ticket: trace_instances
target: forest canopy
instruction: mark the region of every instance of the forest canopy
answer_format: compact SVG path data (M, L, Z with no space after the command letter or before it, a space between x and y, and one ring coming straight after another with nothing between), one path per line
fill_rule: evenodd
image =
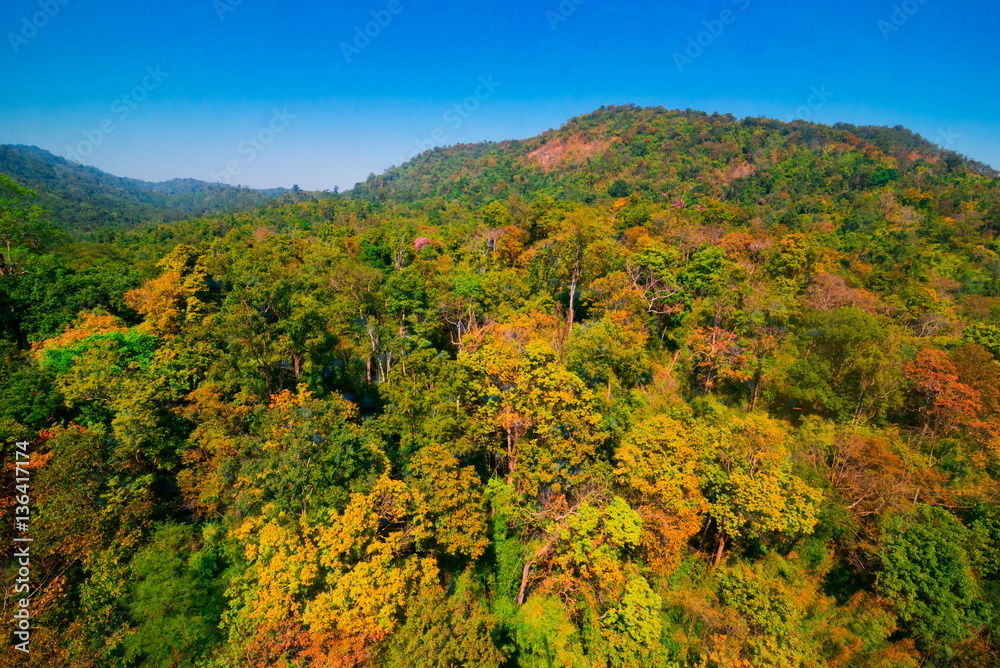
M31 443L32 653L4 652L0 665L88 667L405 667L725 668L985 666L1000 664L1000 179L994 170L937 147L902 128L859 128L627 106L603 108L534 139L435 149L343 193L290 192L235 212L139 225L77 226L22 182L0 175L0 431L5 435L4 526L14 530L14 441ZM6 583L18 573L9 536L3 543Z

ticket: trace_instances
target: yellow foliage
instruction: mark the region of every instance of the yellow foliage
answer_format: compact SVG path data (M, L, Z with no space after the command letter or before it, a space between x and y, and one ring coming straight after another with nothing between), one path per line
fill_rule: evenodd
M675 570L687 542L700 528L703 515L708 509L708 502L701 494L698 470L703 454L680 422L665 416L656 416L635 425L625 438L617 453L615 475L619 483L631 492L631 499L643 522L642 546L646 552L648 564L659 573L665 575Z
M170 336L176 335L186 323L197 321L203 315L204 302L199 298L206 288L207 269L197 250L190 246L180 245L156 265L164 271L159 277L148 281L142 286L125 294L126 302L144 317L143 330L159 335Z
M413 495L404 483L383 478L368 495L354 494L343 514L332 516L328 524L317 528L315 532L319 553L319 562L325 571L325 590L306 605L303 620L316 633L335 631L341 634L379 640L395 627L408 594L417 588L431 585L439 577L435 559L406 554L426 530L414 526L408 521L413 509Z

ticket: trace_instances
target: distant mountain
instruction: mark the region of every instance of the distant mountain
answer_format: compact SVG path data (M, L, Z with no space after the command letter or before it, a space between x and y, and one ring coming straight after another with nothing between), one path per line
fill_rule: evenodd
M738 120L735 116L624 105L607 107L567 121L562 127L529 139L436 148L355 186L352 196L372 201L411 202L435 197L464 200L475 206L514 195L583 202L634 194L651 201L695 200L705 196L746 203L783 194L836 194L878 187L903 172L922 170L930 177L966 172L996 178L995 169L937 146L903 127L861 127L845 124L830 126L801 121L790 122L750 117Z
M255 207L282 193L283 189L257 190L189 179L174 179L166 182L154 183L111 175L96 168L76 164L37 147L20 145L0 145L0 171L39 193L38 203L52 213L53 222L67 231L88 232L109 228L129 228L145 223L158 223L229 212Z

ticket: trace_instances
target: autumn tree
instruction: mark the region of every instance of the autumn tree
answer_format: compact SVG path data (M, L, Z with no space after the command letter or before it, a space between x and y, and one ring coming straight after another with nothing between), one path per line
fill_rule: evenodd
M664 416L657 416L638 423L629 431L616 454L615 476L642 519L642 545L648 565L660 573L669 574L683 556L684 546L701 528L704 516L708 509L708 501L701 493L701 468L708 454L680 421Z
M148 282L141 287L126 294L127 303L144 317L144 329L152 334L168 336L177 335L185 324L196 322L204 315L207 271L199 251L192 246L180 245L156 264L161 271L159 277Z
M462 362L473 372L468 397L476 404L475 418L487 437L491 432L500 436L501 447L489 446L501 469L526 495L535 496L544 488L567 489L587 478L589 466L601 438L591 396L580 379L565 369L552 348L538 340L512 341L503 336L503 329L497 329L475 352L463 355Z

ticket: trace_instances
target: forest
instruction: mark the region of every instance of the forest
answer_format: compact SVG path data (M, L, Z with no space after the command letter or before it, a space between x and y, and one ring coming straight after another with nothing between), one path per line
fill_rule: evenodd
M30 496L30 654L4 647L0 666L87 668L890 668L1000 666L1000 173L899 128L835 126L633 106L605 107L532 139L432 149L343 193L294 191L230 198L230 208L124 224L112 209L80 222L55 186L0 174L0 429L3 451L3 580L10 593L18 576L16 510ZM17 442L28 442L30 488L17 488ZM19 595L7 593L3 612L9 623Z

